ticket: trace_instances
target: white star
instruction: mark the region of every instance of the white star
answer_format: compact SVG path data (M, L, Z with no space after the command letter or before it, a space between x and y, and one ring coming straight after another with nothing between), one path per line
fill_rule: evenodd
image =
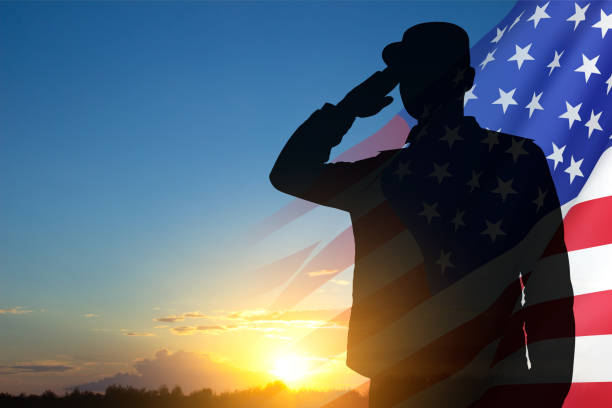
M440 265L442 275L443 273L444 275L446 267L447 268L454 267L456 266L450 261L450 257L452 253L450 250L448 253L444 253L443 249L439 252L441 253L440 257L436 262L436 264Z
M528 109L529 109L529 117L530 119L534 111L535 110L544 110L542 106L540 105L539 101L543 93L544 92L540 92L537 96L535 92L533 92L532 100L524 107Z
M589 140L593 131L593 130L597 130L601 131L603 130L600 125L599 122L600 117L602 113L603 112L599 112L596 116L593 110L592 109L591 115L589 121L585 123L585 127L589 128L588 133Z
M577 72L583 72L585 75L585 83L588 83L588 79L590 78L591 74L601 74L601 73L596 66L596 64L599 58L599 55L591 59L587 58L584 54L582 54L583 64L574 71Z
M534 201L533 199L532 203L536 204L537 208L536 209L536 213L540 211L544 204L544 199L547 194L547 192L546 190L542 191L539 186L538 189L538 196Z
M499 134L498 132L501 131L501 127L496 133L496 131L492 131L488 129L487 130L487 137L482 140L481 143L483 143L488 144L489 148L489 152L491 151L494 145L499 144Z
M447 167L448 169L450 163L446 163L443 165L439 165L435 163L433 163L434 169L430 174L429 176L437 178L439 184L441 184L444 178L448 177L452 177L452 175L447 171Z
M600 21L593 25L592 27L595 28L599 28L601 29L602 39L604 38L606 34L609 29L612 29L612 14L611 12L608 16L602 9L600 12Z
M570 184L571 184L576 176L584 177L582 171L581 173L580 167L584 159L580 159L580 160L576 162L573 157L573 154L571 157L571 163L569 167L564 170L564 172L568 173L570 176Z
M528 53L532 45L532 43L531 43L526 46L522 48L516 44L515 45L515 54L508 59L508 61L516 61L518 66L519 71L524 61L534 60L534 58Z
M455 141L459 141L464 140L459 134L460 125L459 127L459 125L451 130L449 127L445 126L445 135L439 140L447 141L449 145L449 148L451 148Z
M528 153L524 150L523 145L526 139L518 138L514 138L514 136L511 140L511 146L506 152L511 154L513 156L513 160L516 164L517 159L522 155L527 155Z
M479 180L479 179L482 174L482 172L477 173L476 171L472 171L472 178L465 184L470 187L470 192L471 192L476 188L480 187Z
M491 242L494 242L497 236L500 235L506 235L506 233L505 232L501 230L501 224L502 220L501 220L496 223L492 223L487 220L485 220L487 228L482 232L480 233L483 235L487 235L491 238Z
M474 84L471 89L464 93L464 108L465 106L469 100L474 99L478 99L478 97L474 94L474 90L476 86L475 84Z
M455 227L455 232L460 226L464 226L466 225L464 222L463 217L465 213L465 211L460 211L458 208L455 216L451 222Z
M496 49L495 49L491 52L487 53L485 59L478 65L481 66L481 70L483 70L488 63L495 60L494 55L494 54L496 51Z
M560 148L553 142L552 143L553 149L553 153L552 153L548 156L546 158L554 161L554 166L553 170L556 170L558 163L563 163L563 154L566 147L566 145L565 145Z
M496 35L491 41L491 43L497 43L500 41L504 34L506 30L507 26L505 26L502 31L498 28L496 29L497 31Z
M502 197L502 201L505 202L506 199L509 194L517 194L517 193L512 187L513 178L504 182L501 178L497 177L498 185L494 190L491 191L494 193L498 193Z
M534 28L536 28L539 23L541 19L546 19L551 17L546 12L546 10L550 2L547 2L544 6L540 7L541 6L536 6L536 9L533 15L529 17L530 18L526 21L534 21Z
M500 87L499 90L500 97L491 104L498 104L502 105L503 113L505 114L507 109L509 105L517 105L517 103L513 98L516 88L515 88L508 92L503 91Z
M508 30L509 32L520 20L525 11L523 10L520 15L516 17L511 25Z
M433 205L428 205L427 203L423 202L423 208L422 212L417 215L422 215L426 217L428 223L430 223L432 218L436 217L440 217L440 215L437 210L437 206L438 204L437 202L432 204Z
M608 79L607 79L605 83L608 85L606 94L610 94L609 93L612 88L612 73Z
M568 119L569 123L569 126L570 130L573 124L575 120L580 121L581 121L581 118L579 114L579 111L581 107L582 103L579 104L575 106L570 105L566 100L566 112L559 116L559 118L564 118Z
M567 21L574 21L575 25L574 30L578 27L579 23L585 20L586 19L585 14L587 10L591 3L587 4L584 8L581 8L576 2L575 4L575 13L566 20Z
M398 176L400 182L403 180L404 176L412 174L412 172L409 168L411 161L408 161L404 162L399 162L398 165L397 169L393 172L393 174Z
M555 49L555 55L552 62L547 65L548 68L550 68L549 76L551 75L554 69L560 67L560 59L564 52L564 49L559 55Z

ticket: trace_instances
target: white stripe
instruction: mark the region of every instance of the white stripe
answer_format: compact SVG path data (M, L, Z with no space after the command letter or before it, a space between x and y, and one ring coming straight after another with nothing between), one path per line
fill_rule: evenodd
M561 207L564 218L568 211L575 205L579 203L608 196L612 196L612 184L610 180L612 176L612 147L606 150L597 162L594 168L578 196ZM561 167L560 169L555 171L561 171Z

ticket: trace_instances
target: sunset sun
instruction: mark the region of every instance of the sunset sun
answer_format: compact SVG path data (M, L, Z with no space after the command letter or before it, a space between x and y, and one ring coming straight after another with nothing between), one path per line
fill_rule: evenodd
M308 374L309 364L306 358L296 355L281 355L276 358L273 369L270 372L284 382L290 385L303 380Z

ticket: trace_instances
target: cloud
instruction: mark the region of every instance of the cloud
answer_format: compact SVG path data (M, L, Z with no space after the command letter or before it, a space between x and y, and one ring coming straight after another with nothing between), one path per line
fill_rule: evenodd
M249 310L230 313L227 317L230 319L240 320L254 322L275 322L310 321L326 321L335 316L340 311L336 310L321 309L319 310L282 310L278 311L258 310Z
M195 312L190 312L184 313L180 315L174 315L163 317L155 318L152 320L166 323L171 323L183 321L187 318L200 318L213 319L216 317L207 315L197 311L193 311Z
M20 315L29 313L33 312L30 310L26 310L21 306L17 306L9 309L0 309L0 315L9 314L16 315Z
M166 317L154 318L153 320L158 322L171 323L172 323L185 320L183 316L168 316Z
M87 313L83 315L83 317L88 318L92 318L99 317L100 315L92 313Z
M315 277L327 275L335 274L340 270L336 269L320 269L322 270L308 272L307 275L311 277Z
M66 371L71 370L76 367L66 365L54 364L19 364L21 365L0 366L0 372L7 374L37 373L65 372Z
M337 310L294 310L270 311L262 309L256 310L246 310L228 313L218 319L234 322L230 324L202 325L187 325L171 328L170 333L177 335L182 335L209 334L217 335L232 330L251 330L263 332L284 332L289 328L308 328L313 329L346 328L348 321L337 318L341 311Z
M331 279L331 282L340 285L350 285L351 282L347 281L348 280L336 279Z
M183 326L172 328L171 332L178 335L189 335L194 334L198 332L211 332L217 334L220 332L232 329L238 326L232 326L210 325L201 325L199 326Z
M183 351L179 351L172 353L164 349L157 352L153 358L136 361L133 366L134 373L118 373L93 382L77 385L80 390L103 391L109 386L115 384L140 388L155 389L164 384L171 387L177 384L181 386L186 393L207 387L219 391L225 391L262 385L274 379L270 374L242 370L225 363L216 362L205 354Z
M155 336L155 334L148 332L141 332L127 331L129 332L125 332L124 335L129 336L144 337Z

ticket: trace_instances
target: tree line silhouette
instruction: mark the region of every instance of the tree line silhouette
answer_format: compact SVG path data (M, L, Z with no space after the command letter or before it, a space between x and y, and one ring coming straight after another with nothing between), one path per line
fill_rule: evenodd
M130 386L110 385L103 394L90 391L81 391L77 388L60 396L51 391L46 391L40 395L13 395L6 393L0 393L0 406L4 408L23 407L86 407L90 408L105 407L121 408L125 407L136 408L144 407L151 408L256 408L350 408L367 408L368 404L367 397L355 391L331 390L326 391L306 389L290 390L281 380L262 387L218 393L207 387L185 395L179 385L171 389L164 385L155 390L150 390Z

